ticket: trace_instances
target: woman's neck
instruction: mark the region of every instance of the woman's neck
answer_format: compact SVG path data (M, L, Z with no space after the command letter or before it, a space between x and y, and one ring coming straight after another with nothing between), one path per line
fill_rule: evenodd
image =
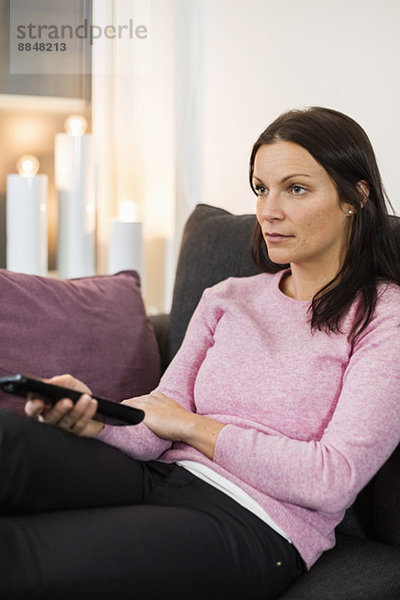
M327 284L334 279L337 274L338 270L333 268L331 272L325 271L314 271L291 263L291 271L281 282L281 291L286 295L295 299L311 301L316 293Z

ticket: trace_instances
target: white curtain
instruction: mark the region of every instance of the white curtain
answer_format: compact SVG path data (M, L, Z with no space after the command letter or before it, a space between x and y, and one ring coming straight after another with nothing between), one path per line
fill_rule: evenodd
M177 252L184 222L194 206L201 199L202 163L202 86L203 0L93 0L93 23L101 26L112 25L117 28L132 19L133 26L147 25L148 36L142 45L136 40L136 48L118 39L112 41L106 38L96 41L93 47L92 128L97 150L97 221L98 243L97 259L99 272L106 272L109 229L110 218L116 214L118 203L127 199L135 200L144 223L145 251L145 267L143 281L143 290L148 312L169 311L171 300Z
M185 221L195 205L203 200L203 121L204 93L204 39L205 17L203 0L176 0L175 4L176 32L176 80L177 84L176 101L176 213L175 221L176 239L180 239Z

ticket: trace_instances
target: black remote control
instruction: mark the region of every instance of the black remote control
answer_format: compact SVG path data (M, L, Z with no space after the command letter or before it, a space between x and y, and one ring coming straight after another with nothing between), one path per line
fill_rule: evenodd
M23 374L17 374L0 378L0 387L4 392L26 398L31 394L42 399L47 403L54 404L59 400L63 398L70 398L75 404L82 395L81 392L53 384L47 383L41 379L31 375ZM107 418L105 420L114 424L138 424L144 419L144 411L126 405L114 402L100 396L92 395L93 398L97 400L98 406L97 413Z

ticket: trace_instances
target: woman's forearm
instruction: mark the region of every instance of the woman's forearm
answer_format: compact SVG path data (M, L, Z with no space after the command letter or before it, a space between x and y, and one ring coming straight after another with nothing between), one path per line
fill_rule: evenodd
M154 433L161 438L174 442L183 442L197 449L208 457L213 458L217 439L220 432L225 425L210 418L189 411L169 397L157 391L145 396L124 400L125 404L144 410L145 414L143 423Z

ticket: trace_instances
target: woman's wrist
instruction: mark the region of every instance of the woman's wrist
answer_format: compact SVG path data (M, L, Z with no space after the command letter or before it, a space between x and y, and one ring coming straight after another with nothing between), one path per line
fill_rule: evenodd
M181 441L184 442L200 451L212 460L214 456L215 447L219 435L225 424L222 423L201 415L191 413L190 416L185 425Z

